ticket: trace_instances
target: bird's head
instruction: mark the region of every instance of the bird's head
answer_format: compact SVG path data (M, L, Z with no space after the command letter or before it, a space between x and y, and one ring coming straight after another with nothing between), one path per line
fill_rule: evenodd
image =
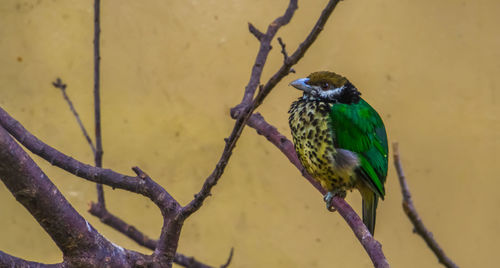
M323 71L311 73L307 78L298 79L290 83L290 85L304 92L304 98L311 100L319 100L329 102L338 102L347 104L356 103L360 100L361 93L344 77L333 72Z

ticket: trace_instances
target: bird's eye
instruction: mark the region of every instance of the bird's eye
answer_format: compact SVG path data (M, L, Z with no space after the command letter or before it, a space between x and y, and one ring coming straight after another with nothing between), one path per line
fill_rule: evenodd
M320 84L321 88L324 90L330 89L329 88L330 86L328 82L324 82Z

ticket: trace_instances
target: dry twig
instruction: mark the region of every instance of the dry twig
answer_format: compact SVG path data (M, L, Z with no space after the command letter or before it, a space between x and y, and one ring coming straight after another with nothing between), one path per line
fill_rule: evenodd
M396 169L400 184L403 198L402 205L404 211L414 226L414 231L424 239L428 246L434 253L438 259L440 263L449 268L458 268L458 266L447 256L434 238L432 233L426 228L423 222L419 216L417 211L413 203L411 195L402 166L399 152L398 143L393 143L394 164Z

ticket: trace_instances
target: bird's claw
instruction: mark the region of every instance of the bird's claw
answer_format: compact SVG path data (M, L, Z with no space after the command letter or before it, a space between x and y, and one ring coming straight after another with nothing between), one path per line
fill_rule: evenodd
M342 190L333 190L335 191L330 191L325 194L324 199L324 200L326 204L326 208L331 212L335 212L336 210L331 204L332 199L336 196L343 198L345 198L346 194L346 192Z

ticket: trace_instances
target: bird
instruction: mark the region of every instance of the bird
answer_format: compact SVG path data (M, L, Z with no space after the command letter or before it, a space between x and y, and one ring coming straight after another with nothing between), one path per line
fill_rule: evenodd
M336 73L327 71L312 72L307 78L295 79L290 85L302 91L303 95L291 104L289 111L289 123L296 153L305 170L328 192L324 197L328 210L333 210L330 206L331 201L334 196L345 198L347 190L358 189L362 197L362 214L364 223L372 235L374 235L378 198L384 199L388 164L388 147L386 130L380 115L364 100L356 87L345 77Z

